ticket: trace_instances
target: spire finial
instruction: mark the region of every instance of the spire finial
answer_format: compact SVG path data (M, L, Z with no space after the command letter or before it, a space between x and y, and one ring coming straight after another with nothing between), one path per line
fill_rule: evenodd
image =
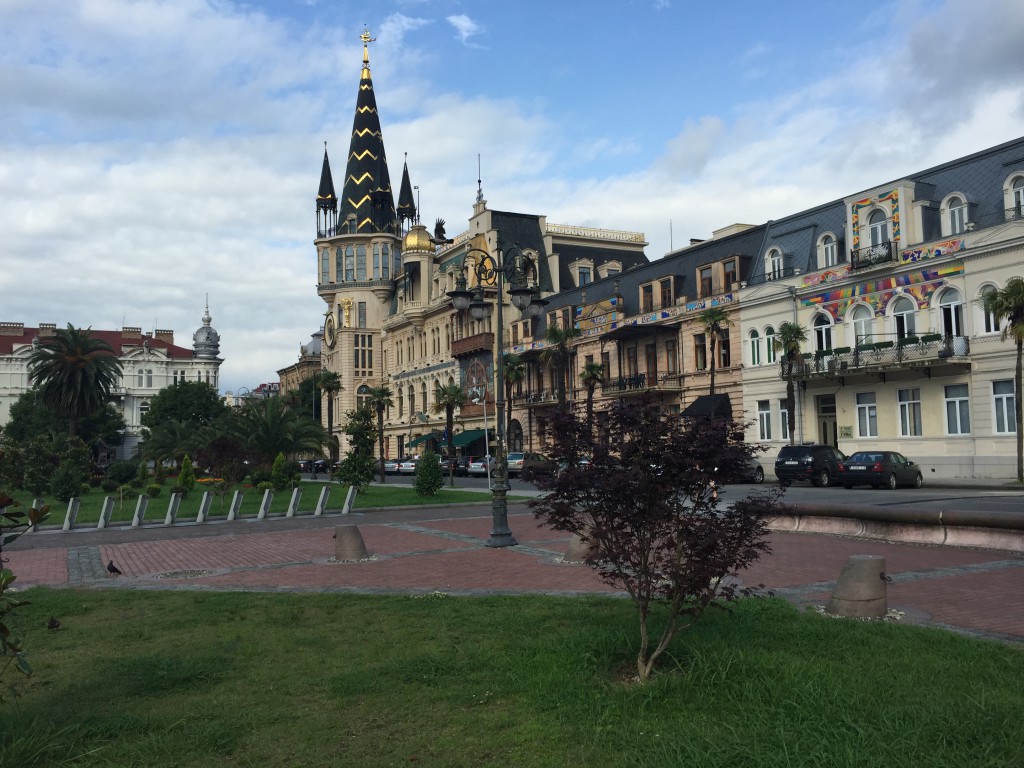
M364 32L359 36L363 43L363 67L364 71L368 71L369 59L368 44L377 40L373 36L372 38L367 28L364 27Z
M478 152L478 190L476 200L477 203L482 203L484 200L482 189L481 156Z

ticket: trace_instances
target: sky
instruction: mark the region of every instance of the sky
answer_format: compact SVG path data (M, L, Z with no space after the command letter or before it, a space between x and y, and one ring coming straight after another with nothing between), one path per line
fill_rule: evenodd
M0 0L0 321L112 328L174 329L177 343L189 347L207 305L221 339L221 390L252 389L298 359L300 347L320 325L326 307L316 293L315 200L325 140L340 193L363 53L359 33L369 29L372 75L395 195L406 159L425 223L445 218L449 237L465 230L480 179L491 209L546 215L550 222L644 232L652 260L735 221L758 225L1024 135L1024 4L1018 0L884 0L864 5L806 0L699 3L689 0L374 0Z

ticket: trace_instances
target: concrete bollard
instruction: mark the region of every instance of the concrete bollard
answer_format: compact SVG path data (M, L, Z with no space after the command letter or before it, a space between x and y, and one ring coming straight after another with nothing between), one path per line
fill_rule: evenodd
M136 528L140 527L143 524L148 504L148 495L142 494L138 497L131 527Z
M167 526L175 525L177 513L179 509L181 500L181 494L175 492L170 495L167 511L165 516L164 525Z
M233 521L241 517L241 507L243 500L243 492L240 490L235 490L232 496L227 517L227 521Z
M346 562L365 560L369 557L363 540L357 526L353 525L336 526L334 535L335 541L335 560Z
M286 517L290 518L298 514L302 492L300 488L296 487L293 490L286 512Z
M590 540L578 533L574 533L562 560L567 563L583 563L591 551L591 545Z
M887 612L887 585L885 572L886 566L884 557L876 555L857 555L849 557L838 579L830 600L826 608L827 613L840 616L858 618L883 618Z
M341 514L346 515L350 513L354 505L357 493L357 487L353 485L349 487L346 496L341 512Z
M198 512L197 511L196 523L199 524L205 523L209 515L210 508L212 503L212 493L206 490L202 495Z
M262 520L266 518L270 510L274 494L271 489L266 489L263 496L257 515L257 520Z
M108 496L104 498L99 519L97 523L97 529L102 529L107 528L114 508L114 501L113 497Z
M329 485L326 485L322 487L314 512L314 516L322 516L326 510L331 489Z
M79 510L80 500L76 497L74 497L69 500L65 519L62 530L67 531L71 530L74 528Z

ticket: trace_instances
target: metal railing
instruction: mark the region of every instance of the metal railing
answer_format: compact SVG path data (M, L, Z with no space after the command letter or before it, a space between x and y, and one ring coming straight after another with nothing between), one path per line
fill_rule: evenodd
M880 244L868 246L850 251L852 269L860 269L890 262L895 260L895 250L891 241L888 241Z
M804 354L800 359L793 361L793 377L799 379L841 376L871 368L891 367L948 361L956 362L970 355L969 337L964 336L928 334L921 336L908 336L901 339L880 341L859 345L853 348L845 347ZM790 362L783 359L780 363L780 378L787 379Z

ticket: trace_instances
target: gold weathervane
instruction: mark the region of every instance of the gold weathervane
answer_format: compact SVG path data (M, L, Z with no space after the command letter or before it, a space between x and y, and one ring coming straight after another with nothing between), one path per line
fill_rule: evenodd
M363 58L363 63L367 65L369 60L368 55L368 44L377 40L369 34L368 29L364 28L364 32L359 36L364 45Z

